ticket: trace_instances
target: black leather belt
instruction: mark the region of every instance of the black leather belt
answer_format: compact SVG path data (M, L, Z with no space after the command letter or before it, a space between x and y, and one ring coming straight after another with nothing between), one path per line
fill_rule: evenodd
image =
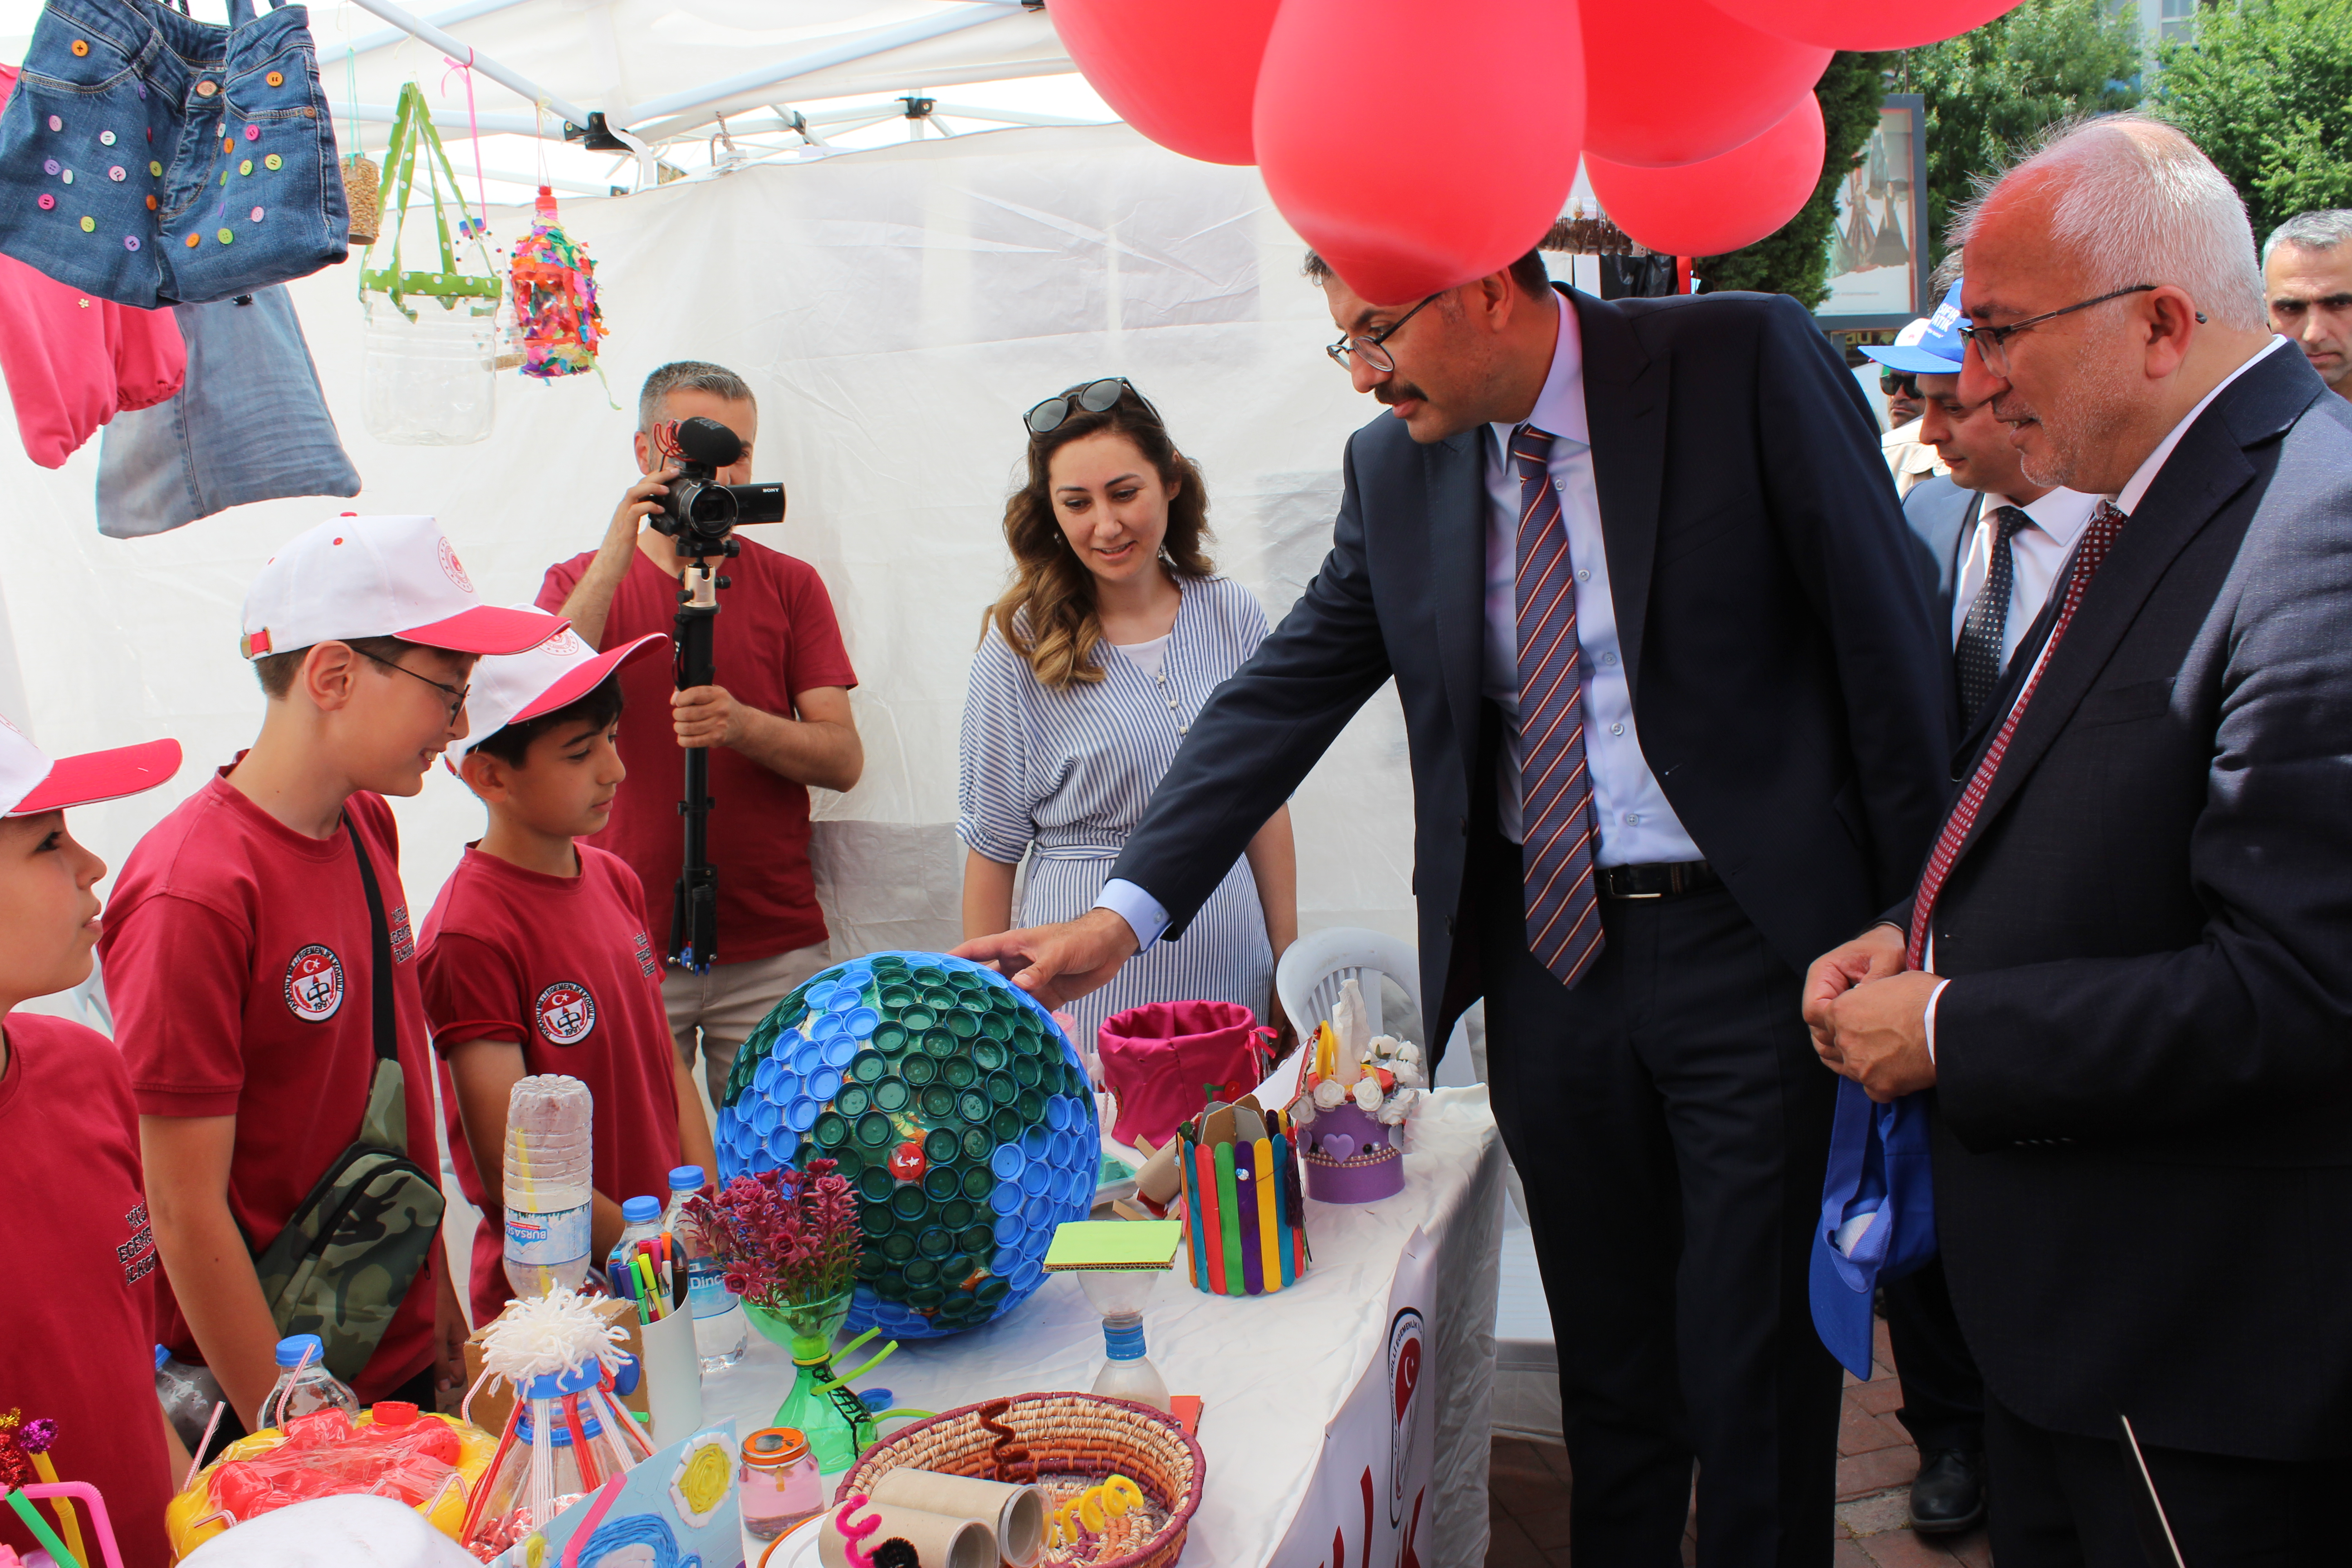
M1601 897L1619 899L1659 899L1718 887L1722 879L1706 860L1690 862L1642 864L1596 868L1596 887Z

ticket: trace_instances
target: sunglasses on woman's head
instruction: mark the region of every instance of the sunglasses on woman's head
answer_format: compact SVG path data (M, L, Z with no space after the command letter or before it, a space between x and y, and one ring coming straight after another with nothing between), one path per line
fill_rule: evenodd
M1076 394L1053 396L1033 406L1024 418L1027 427L1034 436L1054 432L1076 412L1103 413L1116 405L1124 393L1132 393L1143 410L1158 422L1160 418L1155 408L1124 376L1097 380L1078 389Z

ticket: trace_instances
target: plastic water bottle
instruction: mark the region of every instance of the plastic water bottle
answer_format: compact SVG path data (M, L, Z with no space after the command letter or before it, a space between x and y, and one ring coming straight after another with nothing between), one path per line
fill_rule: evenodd
M262 1428L281 1427L287 1420L334 1406L355 1417L361 1408L354 1393L324 1367L321 1340L315 1334L299 1334L279 1340L275 1356L281 1373L259 1409L258 1416Z
M579 1079L559 1075L531 1075L516 1081L510 1092L505 1147L503 1193L505 1214L504 1267L511 1289L525 1300L544 1295L559 1287L577 1288L585 1278L591 1247L592 1204L591 1090Z
M207 1367L184 1363L173 1357L167 1346L155 1345L155 1379L158 1396L169 1421L192 1453L201 1442L212 1411L220 1397L217 1383Z
M663 1233L663 1206L661 1199L649 1194L626 1198L622 1206L625 1227L608 1258L607 1278L614 1294L634 1300L641 1294L641 1288L630 1265L637 1252L639 1241L657 1239Z
M749 1321L738 1297L725 1287L723 1266L683 1210L684 1199L701 1189L706 1177L700 1165L687 1165L673 1169L668 1175L673 1196L662 1221L688 1258L688 1300L695 1320L694 1328L700 1369L706 1373L733 1366L743 1358L748 1346Z

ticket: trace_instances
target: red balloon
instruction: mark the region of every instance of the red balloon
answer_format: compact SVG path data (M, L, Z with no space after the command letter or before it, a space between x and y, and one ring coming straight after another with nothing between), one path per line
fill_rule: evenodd
M1721 9L1748 25L1781 37L1834 49L1883 50L1921 47L1958 36L2012 10L2018 0L1715 0Z
M1810 91L1779 123L1748 143L1705 162L1671 168L1648 168L1615 163L1588 154L1586 166L1593 192L1606 214L1639 243L1654 251L1678 256L1715 256L1757 242L1787 223L1812 195L1823 174L1825 132L1819 103Z
M1254 123L1255 148L1269 193L1284 216L1359 295L1379 305L1406 302L1504 268L1535 247L1564 208L1573 184L1584 120L1584 69L1575 0L1454 0L1435 12L1424 0L1285 0L1268 40L1258 79Z
M1604 5L1583 14L1587 113L1586 151L1622 164L1665 166L1700 162L1743 145L1780 121L1821 78L1832 51L1760 32L1704 0L1647 0L1646 5Z
M1048 14L1062 42L1086 79L1130 126L1162 147L1202 161L1244 165L1255 163L1251 123L1259 66L1279 0L1055 0Z

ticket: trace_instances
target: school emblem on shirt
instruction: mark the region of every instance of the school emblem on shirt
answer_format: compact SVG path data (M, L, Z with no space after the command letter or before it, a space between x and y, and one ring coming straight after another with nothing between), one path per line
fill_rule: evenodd
M404 904L394 908L389 918L391 947L395 963L406 963L413 958L415 952L414 937L406 908Z
M444 536L437 543L437 558L441 568L451 582L461 590L471 595L475 590L452 545Z
M551 1044L566 1047L575 1045L591 1032L595 1022L596 1009L593 996L583 985L572 982L559 982L548 986L541 993L536 1005L537 1024L541 1033Z
M299 950L289 963L284 984L285 1001L297 1018L306 1022L321 1023L332 1017L339 1009L345 994L345 973L337 954L322 944L309 944Z
M122 1265L126 1284L134 1284L152 1271L158 1260L152 1239L147 1207L142 1201L125 1215L124 1223L131 1232L130 1239L117 1247L118 1261Z
M646 977L659 980L660 971L646 933L641 931L633 935L633 942L637 961Z

